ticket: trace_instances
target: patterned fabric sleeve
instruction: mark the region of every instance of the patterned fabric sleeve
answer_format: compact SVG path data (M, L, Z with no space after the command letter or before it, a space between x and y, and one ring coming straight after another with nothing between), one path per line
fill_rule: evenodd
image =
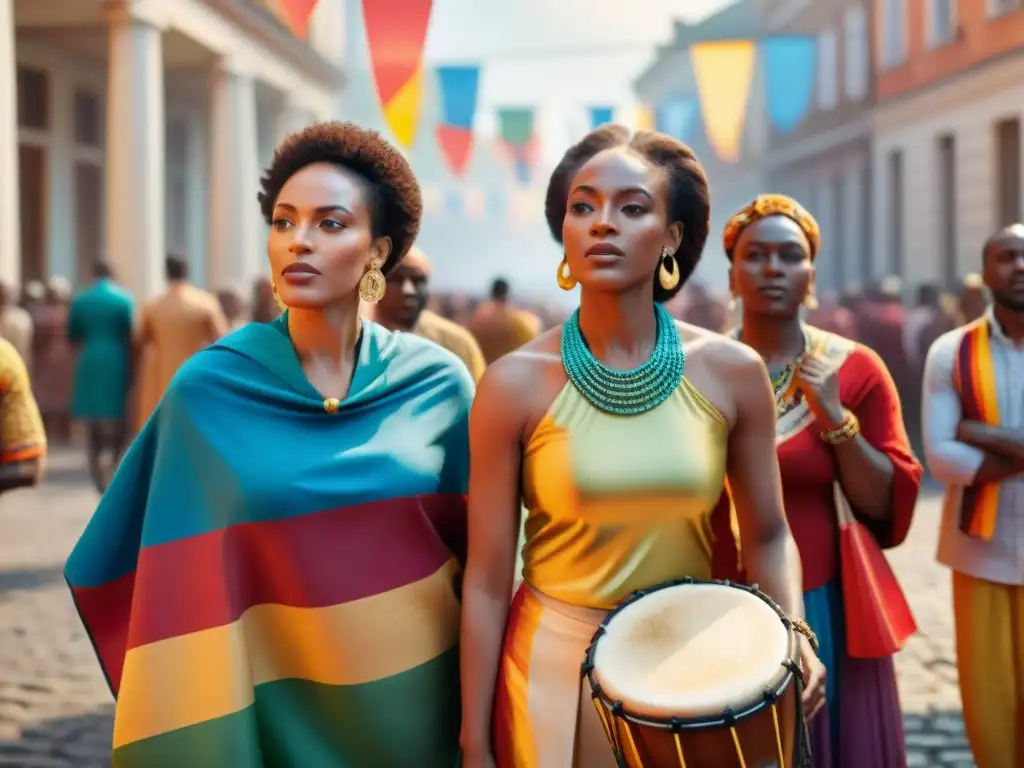
M25 364L13 346L4 340L0 340L0 462L7 463L41 458L46 452L46 437L39 409L31 389L28 373Z

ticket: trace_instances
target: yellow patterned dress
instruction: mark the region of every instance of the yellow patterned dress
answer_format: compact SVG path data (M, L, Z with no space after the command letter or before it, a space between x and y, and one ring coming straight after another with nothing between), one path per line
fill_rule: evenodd
M0 338L0 464L43 458L46 450L46 437L39 409L31 389L29 377L24 361L10 342Z
M529 440L523 456L524 502L526 509L523 581L512 602L500 666L494 718L495 753L500 768L615 768L614 759L579 671L590 639L605 614L634 590L652 587L664 581L687 576L703 579L711 577L712 514L721 498L725 480L728 427L722 415L684 378L670 397L652 410L632 416L618 416L596 409L571 382L565 385Z

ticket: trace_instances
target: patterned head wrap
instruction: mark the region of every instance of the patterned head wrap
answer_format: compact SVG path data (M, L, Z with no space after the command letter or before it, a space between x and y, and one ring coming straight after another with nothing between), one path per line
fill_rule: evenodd
M814 259L820 247L820 231L817 222L806 209L795 200L787 196L779 194L763 194L758 196L749 204L732 216L726 224L723 234L723 244L728 257L732 261L734 249L743 230L760 219L778 215L788 218L797 224L805 235L810 245L810 258Z

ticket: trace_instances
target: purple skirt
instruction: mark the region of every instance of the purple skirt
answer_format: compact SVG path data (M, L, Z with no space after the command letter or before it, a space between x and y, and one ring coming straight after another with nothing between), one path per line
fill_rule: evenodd
M845 651L845 627L840 584L838 580L804 594L806 619L820 641L819 655L828 672L827 706L810 722L810 736L814 768L906 768L907 762L902 713L892 658L870 660L849 658Z

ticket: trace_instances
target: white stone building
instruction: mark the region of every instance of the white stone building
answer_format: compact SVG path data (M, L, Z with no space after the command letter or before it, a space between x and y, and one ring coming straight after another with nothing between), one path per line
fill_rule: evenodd
M292 35L259 0L0 0L0 280L12 285L61 274L79 285L89 281L95 261L104 257L114 265L120 279L141 299L158 293L163 287L163 258L171 251L189 258L196 282L215 288L247 289L253 277L265 271L264 229L256 200L259 174L281 134L311 121L339 115L345 33L342 0L319 0L307 41Z

